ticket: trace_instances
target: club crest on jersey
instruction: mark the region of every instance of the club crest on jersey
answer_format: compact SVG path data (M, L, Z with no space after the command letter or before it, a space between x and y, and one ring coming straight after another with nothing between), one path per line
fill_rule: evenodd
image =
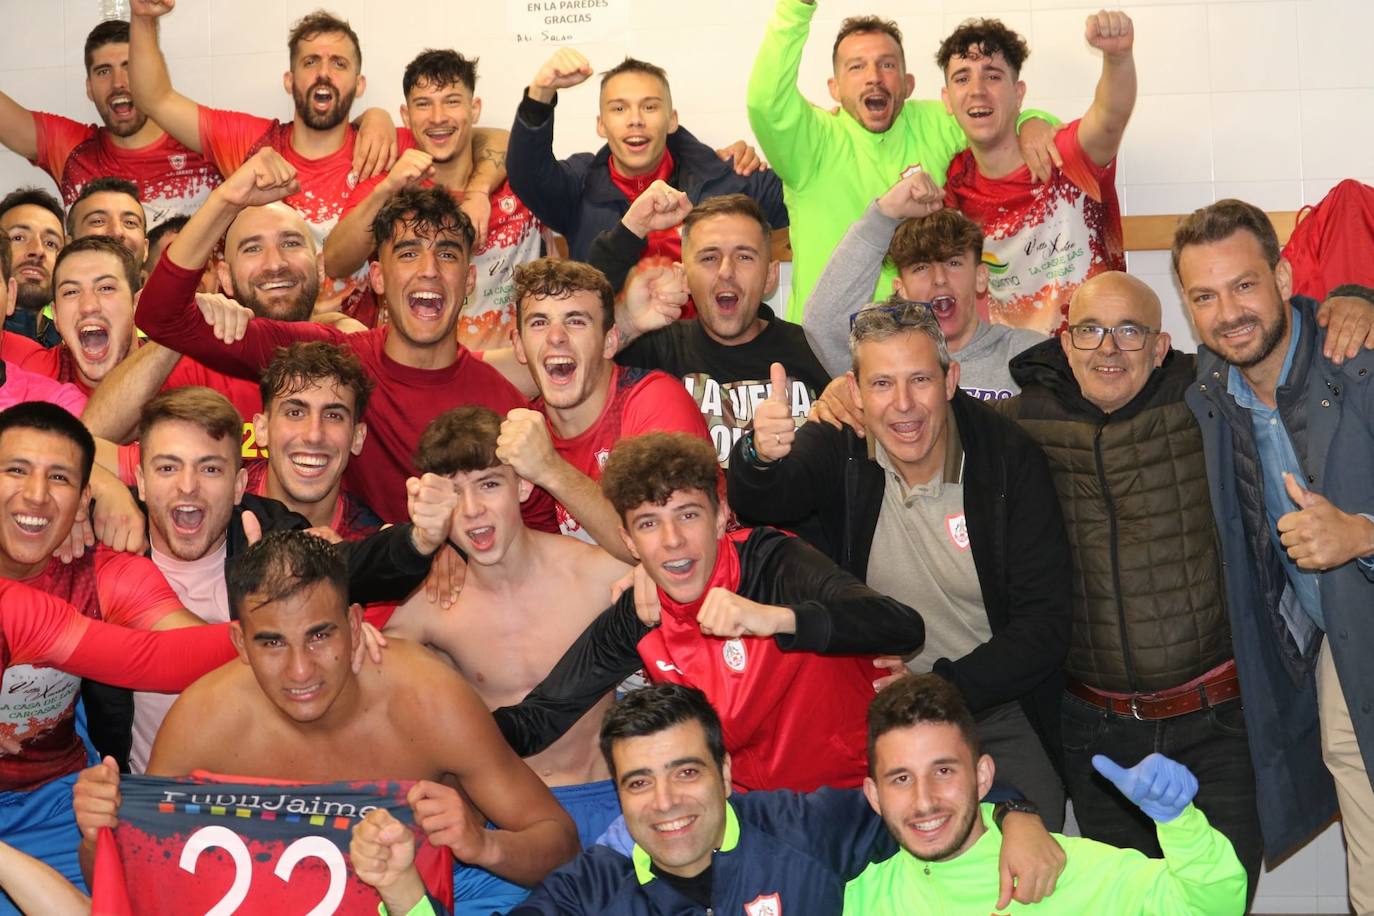
M760 895L750 902L745 904L744 909L747 916L782 916L782 908L779 894L773 893L766 895Z
M946 524L948 533L953 543L961 550L969 550L970 542L967 528L966 517L964 513L958 513L946 517Z
M743 641L737 638L724 641L722 649L724 663L732 670L740 673L745 669L747 662L747 654Z
M501 198L498 205L502 212L508 215L514 213L517 205L516 199L511 196Z
M180 171L185 168L187 160L186 154L182 153L174 153L168 155L168 161L170 166L173 171Z
M594 456L598 468L603 468L609 457L610 450L604 448L597 451Z

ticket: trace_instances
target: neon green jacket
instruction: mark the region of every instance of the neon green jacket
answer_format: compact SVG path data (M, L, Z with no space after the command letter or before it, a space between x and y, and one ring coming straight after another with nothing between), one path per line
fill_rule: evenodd
M1223 916L1244 913L1247 877L1228 840L1210 826L1204 814L1190 804L1177 818L1156 828L1164 859L1152 859L1133 849L1118 849L1091 840L1054 835L1067 854L1067 864L1051 896L1029 907L1013 902L1005 913L1035 916L1106 914L1113 916ZM925 863L904 851L869 867L846 887L844 913L868 916L920 914L924 916L988 916L997 901L1001 833L992 822L992 805L984 804L981 811L988 831L964 854L950 861Z
M778 0L750 77L747 100L749 122L768 162L784 183L784 198L789 212L793 265L792 291L786 317L799 323L806 297L850 223L860 217L869 203L893 185L908 167L918 164L941 186L952 158L968 145L962 130L940 101L908 100L891 128L882 134L871 133L844 110L834 114L808 103L797 86L799 66L816 5L794 0ZM882 299L890 293L892 273L885 271L878 284Z

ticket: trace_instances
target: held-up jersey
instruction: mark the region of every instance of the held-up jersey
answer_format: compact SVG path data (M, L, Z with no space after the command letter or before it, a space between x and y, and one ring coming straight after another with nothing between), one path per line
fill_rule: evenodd
M119 827L100 832L92 889L92 912L113 916L154 916L191 913L235 913L245 916L291 913L376 915L380 896L357 878L347 857L353 827L375 808L384 808L417 833L416 865L428 891L439 900L452 900L452 859L448 849L429 845L415 826L405 796L412 783L364 781L306 785L228 777L198 772L188 779L123 776L120 781Z
M138 188L149 229L176 215L189 215L203 205L209 193L222 181L220 171L208 159L181 144L168 134L139 149L123 149L112 144L107 129L42 112L32 112L37 140L37 154L32 163L54 177L65 206L70 207L87 183L98 177L114 177L132 181Z

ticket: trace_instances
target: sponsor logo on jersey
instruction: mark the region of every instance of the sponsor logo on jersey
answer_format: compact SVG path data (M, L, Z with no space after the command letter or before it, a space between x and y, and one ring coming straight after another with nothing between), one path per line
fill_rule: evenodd
M766 895L761 895L743 906L747 916L782 916L782 907L779 893L773 893Z
M681 670L671 663L660 660L656 660L656 665L661 672L674 672L680 674L684 673Z
M747 654L743 641L737 638L724 641L722 648L723 658L726 665L731 669L737 672L741 672L745 669L747 662Z

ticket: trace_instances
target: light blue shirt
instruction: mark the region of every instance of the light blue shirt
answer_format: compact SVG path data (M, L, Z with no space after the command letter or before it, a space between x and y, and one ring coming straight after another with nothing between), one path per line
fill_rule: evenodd
M1291 472L1300 485L1306 486L1306 476L1277 407L1271 409L1261 401L1236 367L1231 365L1228 377L1228 388L1237 405L1249 411L1260 463L1265 510L1272 542L1282 561L1288 580L1302 609L1320 629L1325 629L1317 572L1300 569L1280 542L1277 527L1278 518L1298 508L1288 495L1283 475ZM1291 308L1292 322L1289 344L1277 386L1282 387L1288 379L1301 331L1301 313Z

